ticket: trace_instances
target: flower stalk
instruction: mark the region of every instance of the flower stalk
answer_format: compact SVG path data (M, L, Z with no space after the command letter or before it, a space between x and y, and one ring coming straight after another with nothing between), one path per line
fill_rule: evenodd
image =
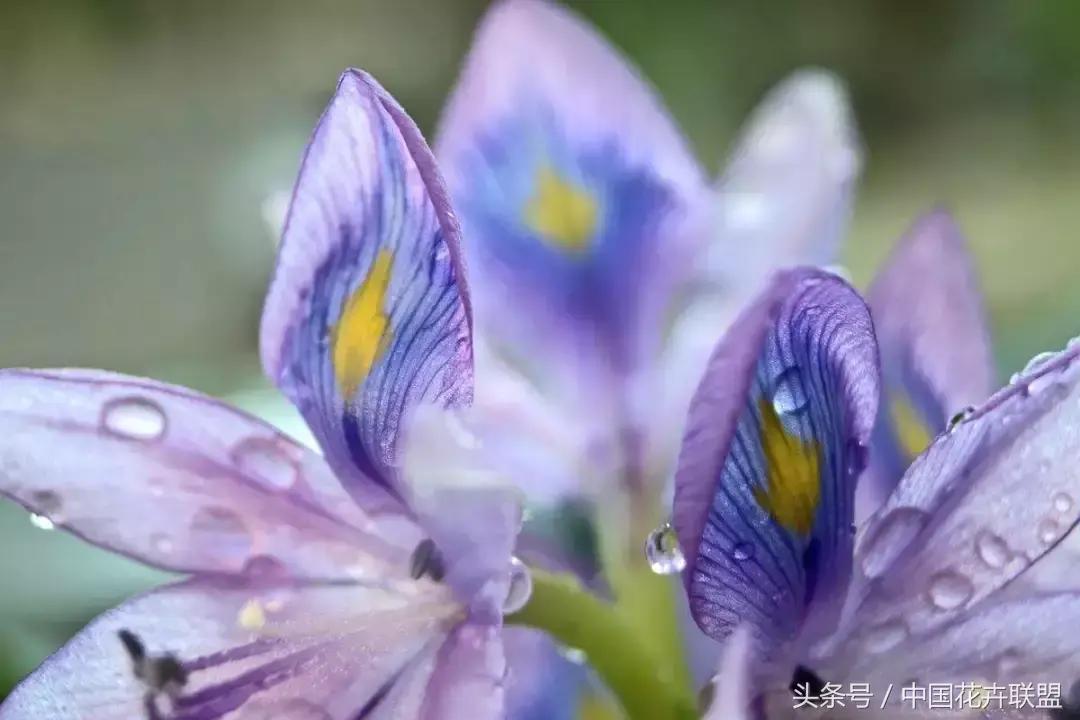
M600 599L583 587L573 576L548 572L533 568L533 590L529 601L521 611L506 618L506 623L537 628L545 631L565 646L583 651L593 668L616 696L629 720L691 720L697 716L695 699L686 683L680 681L672 669L673 658L658 654L653 643L644 641L641 626L626 615L619 607Z

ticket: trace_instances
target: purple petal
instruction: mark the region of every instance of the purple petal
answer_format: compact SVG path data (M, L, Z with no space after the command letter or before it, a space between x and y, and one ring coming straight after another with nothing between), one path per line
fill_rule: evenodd
M522 498L519 490L490 463L487 450L491 445L488 438L474 434L470 418L476 414L465 411L447 411L423 405L411 418L403 454L406 473L410 481L409 503L445 561L445 582L453 587L464 602L473 602L473 614L491 619L501 618L509 577L510 563L522 517Z
M1080 619L1080 593L1060 592L983 602L957 617L944 627L899 638L884 652L873 641L886 637L869 629L821 670L825 675L833 677L853 677L875 684L916 680L923 682L970 682L974 680L1004 684L1023 682L1058 682L1064 694L1080 675L1080 639L1074 630Z
M280 717L309 720L352 720L367 709L390 713L391 692L397 681L440 647L462 612L450 595L435 588L421 596L352 585L309 586L248 584L205 578L170 586L134 599L96 619L14 690L0 710L2 720L49 718L53 720L126 720L143 717L147 685L135 677L133 662L117 634L123 629L135 635L151 660L168 654L178 661L188 677L172 703L159 695L160 716L172 720ZM415 711L394 716L411 719L423 717ZM397 709L408 708L403 698Z
M982 402L992 393L994 372L985 311L972 264L959 229L949 214L940 209L921 217L900 241L873 284L868 296L880 347L886 401L882 405L872 455L872 471L859 490L863 516L884 501L911 461L945 428L949 418L967 406Z
M748 709L754 697L754 689L751 682L752 654L752 633L748 627L743 626L733 632L730 641L725 645L719 665L716 670L714 699L702 720L749 720L750 716Z
M756 293L776 269L797 265L833 263L850 215L855 184L861 163L861 150L851 116L847 95L838 79L823 71L798 71L770 92L755 112L736 147L733 158L718 182L720 202L719 240L711 246L707 272L724 288Z
M464 227L479 314L498 345L540 378L559 385L572 396L622 392L616 385L655 351L672 289L688 268L688 255L702 240L698 225L706 200L706 183L658 98L614 48L568 10L545 2L513 0L496 4L483 21L459 83L444 115L437 150Z
M718 346L693 403L676 476L674 522L687 563L684 579L695 619L708 635L723 640L739 624L751 625L766 659L799 634L812 637L830 622L850 570L854 482L863 462L877 408L878 373L876 349L868 310L856 292L836 275L802 268L778 275L766 292L739 318Z
M545 393L484 343L478 343L476 356L477 368L475 411L472 415L478 434L487 439L485 452L489 459L505 469L532 502L550 504L582 493L582 465L586 460L591 428L578 414L567 412L567 408ZM527 467L528 473L519 472Z
M391 514L378 521L354 504L322 459L262 422L217 401L182 388L101 371L79 370L0 370L0 430L6 440L0 449L0 492L82 538L160 568L182 572L235 573L276 568L299 578L346 579L355 573L403 576L419 532L408 520Z
M1038 365L941 436L912 465L886 503L861 532L856 551L856 567L848 608L849 627L871 627L884 623L901 624L906 632L920 634L938 628L1005 586L1048 557L1080 520L1078 496L1080 436L1074 431L1080 421L1080 346L1075 346Z
M391 495L399 495L396 473L397 438L402 416L420 401L452 405L467 403L472 397L471 315L458 250L459 232L432 157L416 127L397 104L368 74L352 69L344 75L309 144L298 179L262 321L261 350L265 369L304 414L332 465L356 493L376 493L375 483Z
M507 700L507 719L512 720L577 720L581 693L587 676L585 668L562 657L556 643L543 631L516 626L506 628L503 634L508 667L506 686Z
M457 628L440 650L437 660L437 668L427 685L423 716L427 720L500 720L504 717L506 661L503 650L500 627L479 624L466 624Z
M661 424L679 433L686 408L713 350L717 329L726 328L779 268L836 262L837 249L847 227L862 154L851 116L848 98L839 80L826 72L802 70L792 75L767 95L746 125L729 165L718 182L719 223L700 261L686 308L676 318L663 360L665 383L663 418L672 418Z

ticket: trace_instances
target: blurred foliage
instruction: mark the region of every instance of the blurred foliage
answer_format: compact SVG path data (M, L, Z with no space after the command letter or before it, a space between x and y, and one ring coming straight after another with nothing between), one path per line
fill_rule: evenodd
M341 68L357 64L375 73L430 133L484 3L479 0L326 0L317 4L278 0L54 0L38 2L0 3L0 308L0 365L86 365L154 375L220 394L244 389L244 401L277 418L279 405L265 404L255 353L257 319L274 248L264 217L266 199L291 184L303 143ZM631 56L659 89L709 170L717 171L742 118L766 89L795 67L810 64L831 68L849 83L869 156L846 258L862 285L915 214L940 201L951 205L969 236L987 291L1003 375L1079 331L1080 285L1073 280L1080 255L1072 230L1080 225L1080 137L1080 4L1066 0L1011 2L1004 0L904 0L808 2L595 0L571 3ZM161 579L67 538L33 531L19 510L1 507L0 688L29 669L85 619L126 593Z

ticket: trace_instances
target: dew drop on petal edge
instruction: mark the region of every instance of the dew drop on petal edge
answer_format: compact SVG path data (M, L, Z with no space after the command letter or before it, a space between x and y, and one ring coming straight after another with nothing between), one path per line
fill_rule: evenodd
M685 564L685 559L679 546L675 531L670 522L666 522L652 531L648 536L645 543L645 555L651 569L655 573L661 575L668 575L683 571Z
M527 603L532 593L532 578L528 567L516 557L512 557L511 561L509 585L507 595L503 605L503 613L512 614L521 610Z

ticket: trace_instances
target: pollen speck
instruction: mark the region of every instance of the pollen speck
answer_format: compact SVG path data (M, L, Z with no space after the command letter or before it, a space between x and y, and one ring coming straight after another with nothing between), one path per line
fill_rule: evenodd
M250 599L244 604L239 612L237 621L240 627L249 630L258 630L265 626L266 622L266 615L262 603L256 599Z

